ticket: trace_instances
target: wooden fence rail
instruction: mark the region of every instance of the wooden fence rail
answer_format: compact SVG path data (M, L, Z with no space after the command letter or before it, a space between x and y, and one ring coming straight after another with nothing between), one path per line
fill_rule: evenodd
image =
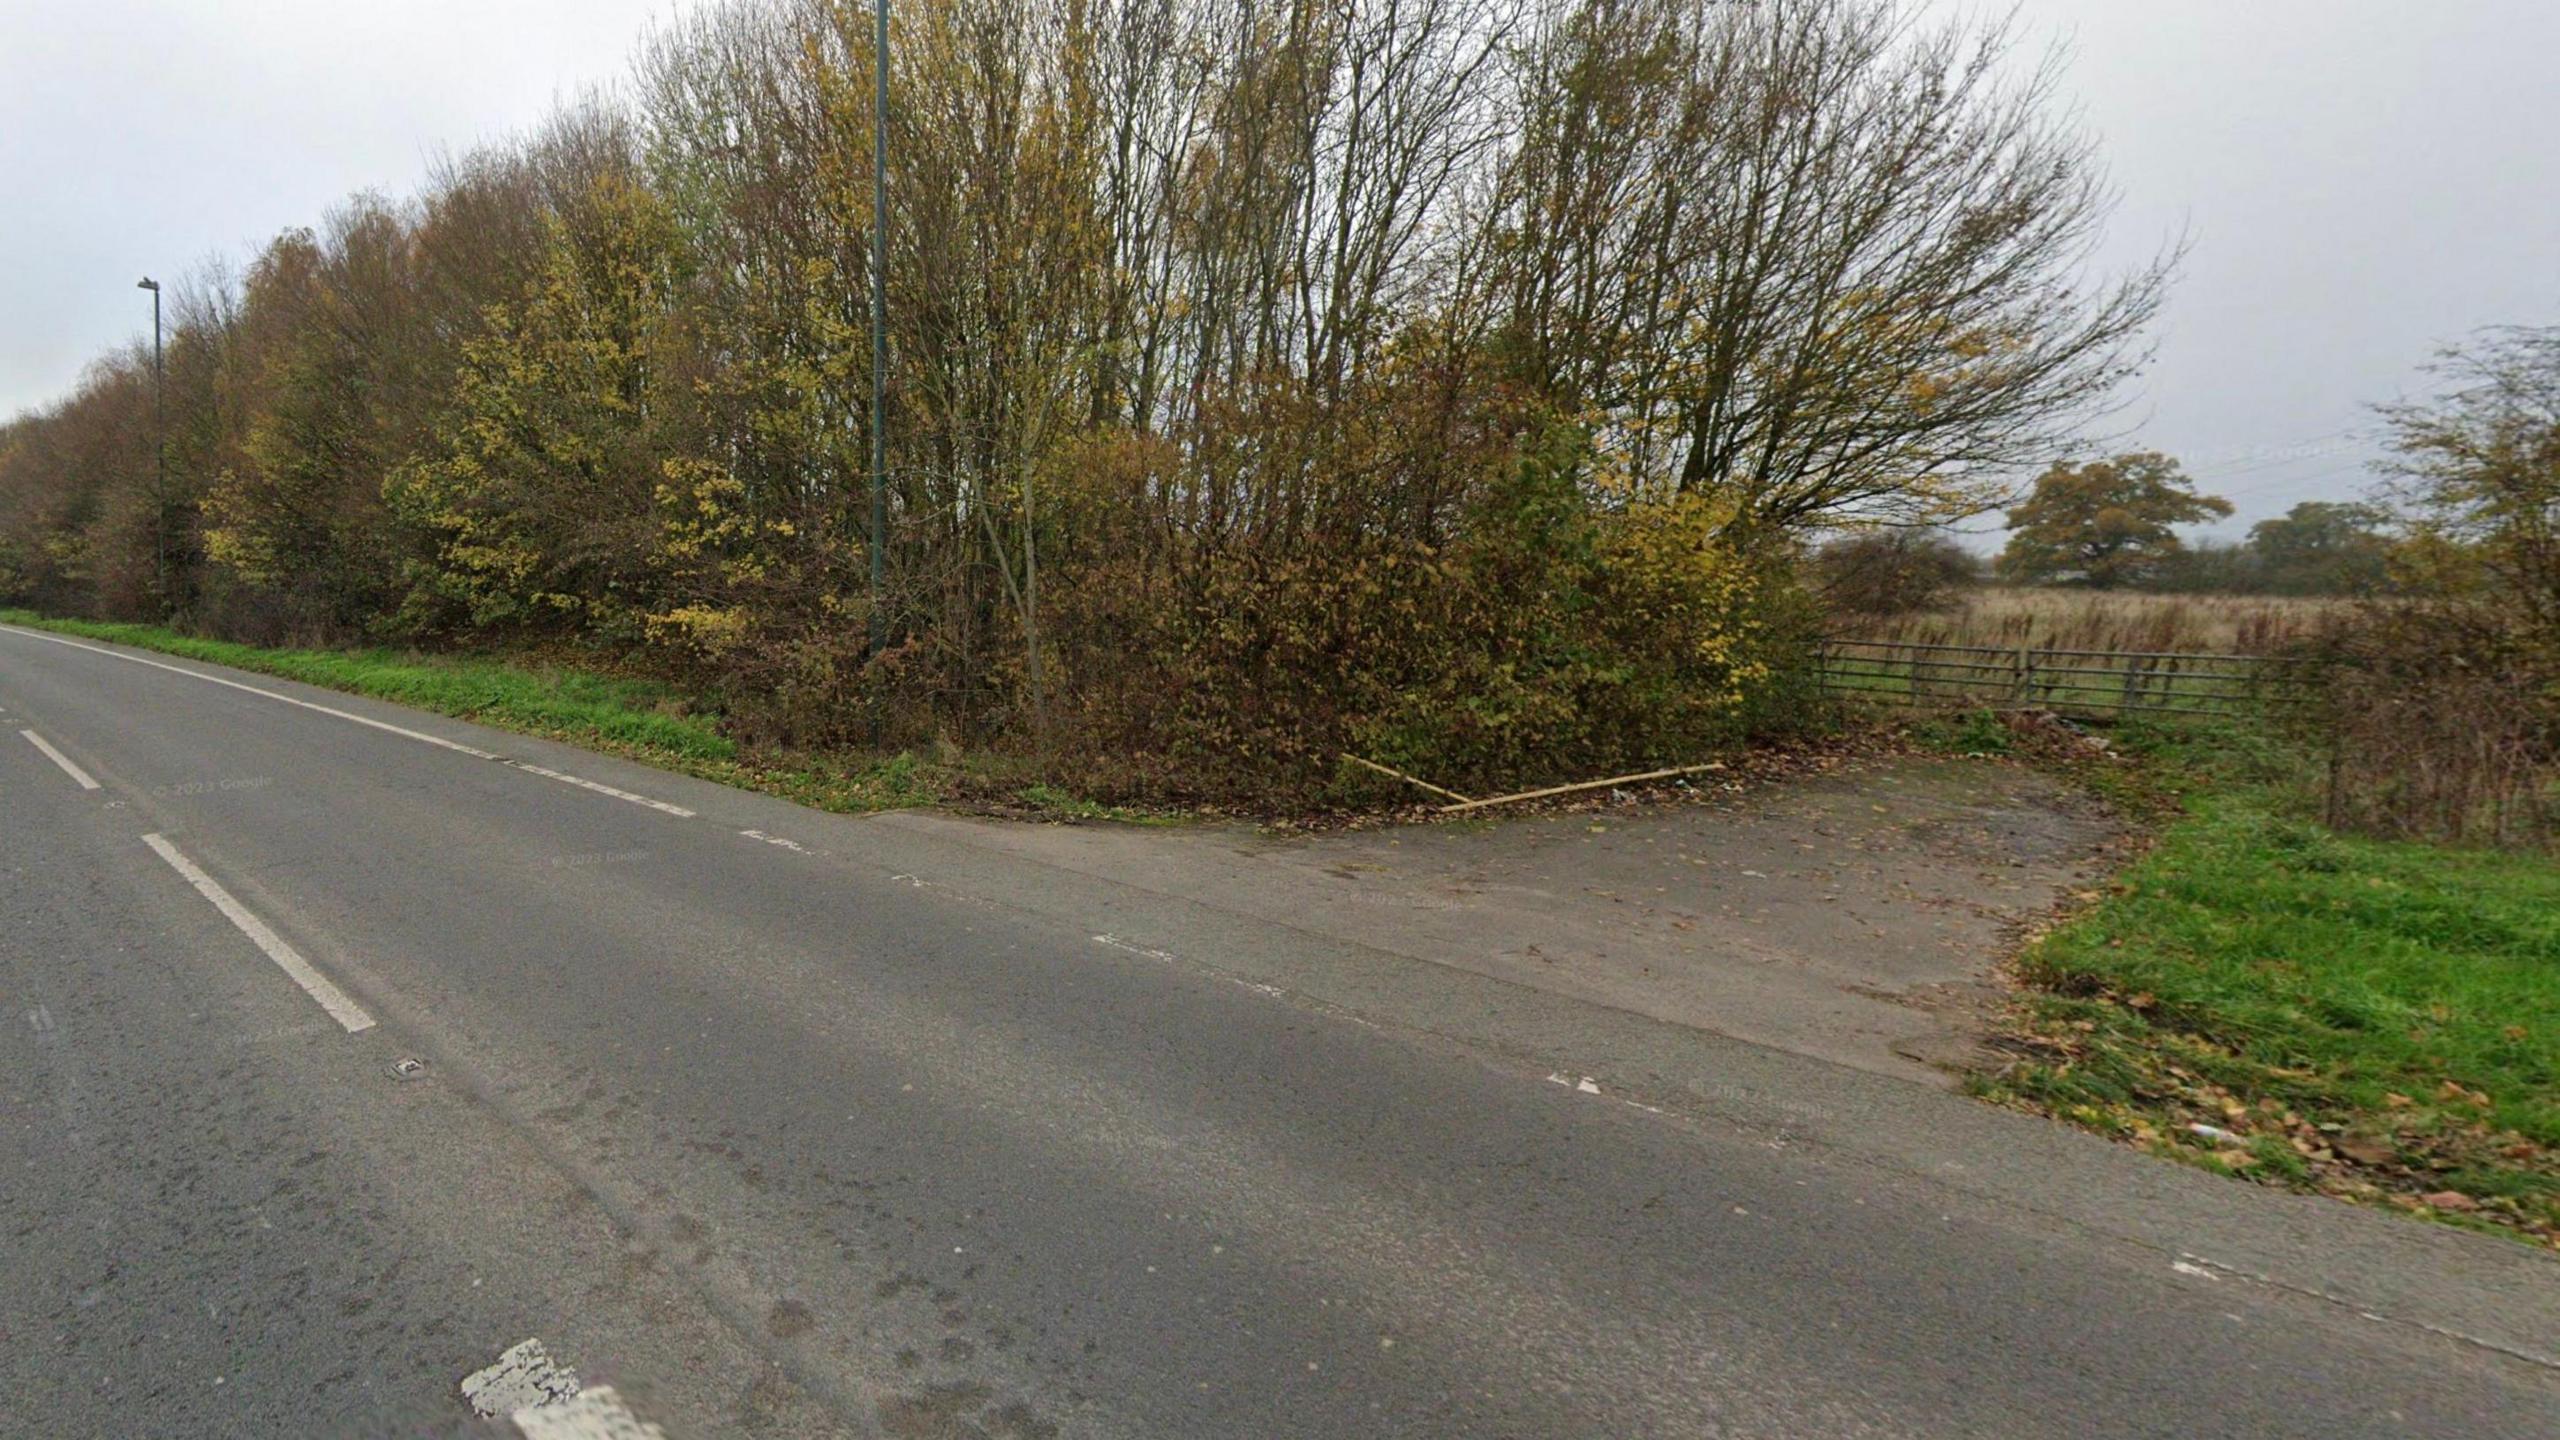
M2283 670L2265 657L2201 652L2147 652L1936 644L1827 637L1818 643L1815 674L1824 692L1877 701L1924 706L2034 708L2100 719L2139 715L2233 718L2253 717L2291 684Z

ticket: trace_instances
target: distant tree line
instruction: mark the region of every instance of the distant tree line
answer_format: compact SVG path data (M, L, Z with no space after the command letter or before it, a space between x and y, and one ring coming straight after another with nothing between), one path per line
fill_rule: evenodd
M1835 611L1877 617L1953 605L1967 589L1995 578L2013 583L2160 593L2369 597L2388 593L2398 531L2390 510L2370 502L2300 502L2282 516L2257 522L2243 542L2184 542L2172 526L2229 513L2224 501L2192 492L2168 457L2146 454L2050 468L2011 515L2012 539L1995 559L1977 555L1946 531L1927 527L1870 529L1833 537L1816 547L1812 570L1820 597Z
M2202 541L2181 546L2162 558L2151 587L2169 593L2210 593L2353 597L2371 597L2386 593L2391 587L2390 560L2396 542L2393 518L2385 507L2364 501L2310 501L2298 503L2281 516L2257 522L2241 542Z
M1751 722L1787 652L1787 556L1811 527L1978 513L2136 365L2167 265L2094 284L2083 270L2109 201L2088 143L2053 119L2047 74L2011 79L2002 27L1925 21L1903 0L925 0L900 7L892 43L886 271L871 263L872 38L867 6L751 0L700 10L647 45L623 98L568 107L535 135L450 162L417 197L364 196L176 289L161 482L147 354L107 356L65 401L0 428L0 598L66 611L164 619L242 637L594 647L693 681L744 735L786 745L935 739L1081 758L1089 784L1195 792L1321 784L1341 747L1460 781L1686 754ZM869 585L870 295L887 293L888 582Z
M2010 538L1997 563L2000 576L2015 582L2178 592L2351 596L2378 594L2387 584L2394 518L2386 508L2369 502L2302 501L2284 515L2253 524L2245 541L2186 543L2174 528L2231 515L2229 501L2200 491L2172 457L2141 452L2090 462L2057 464L2041 475L2023 501L2008 512Z

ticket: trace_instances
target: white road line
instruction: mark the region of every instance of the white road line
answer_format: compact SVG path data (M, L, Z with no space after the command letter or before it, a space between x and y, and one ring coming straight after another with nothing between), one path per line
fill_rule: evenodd
M477 759L498 762L518 770L650 808L680 818L694 818L695 811L518 760L446 738L207 673L21 627L0 625L0 630L181 675L324 714Z
M1281 987L1253 980L1207 966L1195 966L1188 964L1170 952L1141 946L1112 935L1101 934L1091 937L1096 943L1220 980L1269 999L1287 1000L1289 992ZM1366 1025L1370 1023L1347 1013L1344 1018Z
M1600 1096L1623 1106L1658 1116L1667 1114L1663 1108L1634 1100L1623 1096L1606 1094L1593 1076L1551 1072L1544 1077L1547 1082L1571 1089L1580 1094Z
M93 791L101 788L98 781L32 729L22 729L19 733L72 778L82 789Z
M738 832L741 836L801 854L809 853L803 846L787 838L772 835L757 829L748 829Z
M525 762L502 757L498 757L501 763L530 774L568 784L659 811L680 818L694 818L695 811L572 775Z
M0 626L8 632L186 676L317 712L484 760L501 759L495 753L379 720L214 675L54 635L13 626Z
M1164 963L1179 963L1176 956L1167 951L1142 946L1109 934L1098 934L1091 937L1093 942Z
M158 833L144 835L145 843L209 900L350 1034L371 1028L376 1022L370 1014L323 975L252 912Z

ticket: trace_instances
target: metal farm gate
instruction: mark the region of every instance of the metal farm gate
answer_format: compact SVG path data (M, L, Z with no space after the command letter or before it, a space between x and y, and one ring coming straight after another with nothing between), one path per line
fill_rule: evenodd
M2146 652L1937 644L1826 638L1817 643L1817 685L1827 693L1879 702L1950 708L2035 708L2093 719L2151 715L2238 719L2254 716L2287 685L2281 669L2266 657L2192 652Z

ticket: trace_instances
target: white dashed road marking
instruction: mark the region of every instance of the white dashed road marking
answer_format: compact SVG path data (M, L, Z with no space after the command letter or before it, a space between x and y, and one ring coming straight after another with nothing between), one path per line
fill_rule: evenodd
M650 808L680 818L693 818L695 811L508 757L453 740L227 678L17 626L0 626L0 630L180 675L309 710L481 760L497 762L528 773Z
M32 729L22 729L19 733L67 774L84 790L94 791L101 788L98 781Z
M1658 1116L1666 1113L1662 1108L1618 1095L1607 1095L1594 1077L1552 1072L1545 1076L1547 1082L1571 1089L1580 1094L1603 1097L1623 1106Z
M1268 999L1286 1000L1290 993L1283 988L1203 966L1192 966L1170 952L1143 946L1109 934L1100 934L1090 937L1096 943L1220 980ZM1369 1027L1370 1021L1345 1013L1342 1017ZM909 877L897 876L892 879L905 879Z
M1097 934L1090 938L1096 943L1164 963L1178 963L1176 956L1164 950L1142 946L1108 934Z
M492 756L503 764L534 775L575 786L659 811L680 818L693 818L697 812L562 772L508 758Z
M809 852L800 844L787 838L772 835L757 829L747 829L739 832L742 836L797 853L805 854Z
M157 833L144 836L145 842L207 899L351 1034L371 1028L376 1022L371 1015L312 965L217 882Z

